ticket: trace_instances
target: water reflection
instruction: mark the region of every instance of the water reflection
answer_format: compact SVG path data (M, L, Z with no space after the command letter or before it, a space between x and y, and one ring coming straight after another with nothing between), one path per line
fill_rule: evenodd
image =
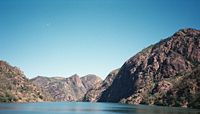
M124 104L108 103L85 103L69 102L71 103L63 102L53 102L55 103L50 102L48 103L22 103L0 104L0 114L36 114L34 113L41 114L200 114L200 110L189 109L183 108L179 108L161 107L156 106L136 105L128 105Z

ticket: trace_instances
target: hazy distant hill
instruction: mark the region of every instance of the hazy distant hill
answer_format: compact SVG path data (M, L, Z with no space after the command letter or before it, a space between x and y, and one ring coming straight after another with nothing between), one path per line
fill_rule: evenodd
M112 85L105 90L98 101L103 102L120 102L134 104L152 104L161 105L174 106L193 107L200 108L199 101L200 103L200 83L199 76L200 52L200 31L193 29L182 29L169 38L162 40L156 44L144 49L124 63L124 64L120 69L118 73L115 77Z
M53 97L55 101L81 101L86 92L93 87L98 83L99 83L103 80L102 79L95 75L87 75L83 77L80 78L77 74L74 75L68 78L61 78L55 77L51 78L39 76L31 80L34 84L41 88L48 93Z

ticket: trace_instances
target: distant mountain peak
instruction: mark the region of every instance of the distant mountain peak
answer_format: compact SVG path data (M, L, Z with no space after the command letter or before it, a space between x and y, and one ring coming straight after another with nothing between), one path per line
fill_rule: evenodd
M84 96L87 91L96 85L96 83L103 81L98 76L89 74L89 75L84 76L80 78L81 77L77 74L75 74L67 78L53 77L37 77L32 79L31 81L36 85L40 87L45 91L51 95L54 99L56 101L81 101L83 96Z
M70 78L79 77L77 78L81 77L77 74L73 74L73 75L68 78Z

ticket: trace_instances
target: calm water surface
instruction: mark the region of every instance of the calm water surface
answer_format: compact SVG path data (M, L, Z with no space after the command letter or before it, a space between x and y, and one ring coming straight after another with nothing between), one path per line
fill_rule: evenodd
M48 102L44 103L1 103L0 106L0 114L200 114L200 110L191 109L181 108L176 108L162 107L156 106L136 105L131 105L112 103L93 103L75 102Z

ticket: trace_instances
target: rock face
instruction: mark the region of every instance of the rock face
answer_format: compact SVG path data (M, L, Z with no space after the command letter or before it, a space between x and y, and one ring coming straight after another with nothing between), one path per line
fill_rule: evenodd
M53 100L49 96L34 85L28 80L20 69L16 67L11 66L7 63L4 61L0 61L0 102L36 102L49 101Z
M81 77L81 80L84 86L87 91L96 86L96 84L100 83L101 81L102 83L102 79L94 75L90 74L88 75L87 75L83 77Z
M120 69L111 86L103 92L99 100L97 101L104 102L120 102L134 104L141 104L139 103L148 104L159 104L159 105L191 107L195 102L199 102L199 88L200 86L197 73L198 74L199 70L194 70L199 66L200 62L200 31L193 29L182 29L174 34L174 35L164 40L162 40L158 43L150 46L129 59L124 64ZM177 102L175 104L171 99L177 99ZM183 86L183 80L185 84ZM195 73L191 73L194 71Z
M48 93L53 97L55 101L81 101L86 92L93 87L98 83L102 81L98 76L92 75L88 75L81 78L76 74L68 78L61 78L55 77L51 78L39 76L31 80L34 84L38 86Z
M97 102L95 101L99 100L100 97L103 91L104 91L112 84L113 80L117 74L119 70L120 69L116 69L116 70L111 71L108 75L105 80L100 83L98 83L89 90L87 92L84 97L83 101L90 102Z

